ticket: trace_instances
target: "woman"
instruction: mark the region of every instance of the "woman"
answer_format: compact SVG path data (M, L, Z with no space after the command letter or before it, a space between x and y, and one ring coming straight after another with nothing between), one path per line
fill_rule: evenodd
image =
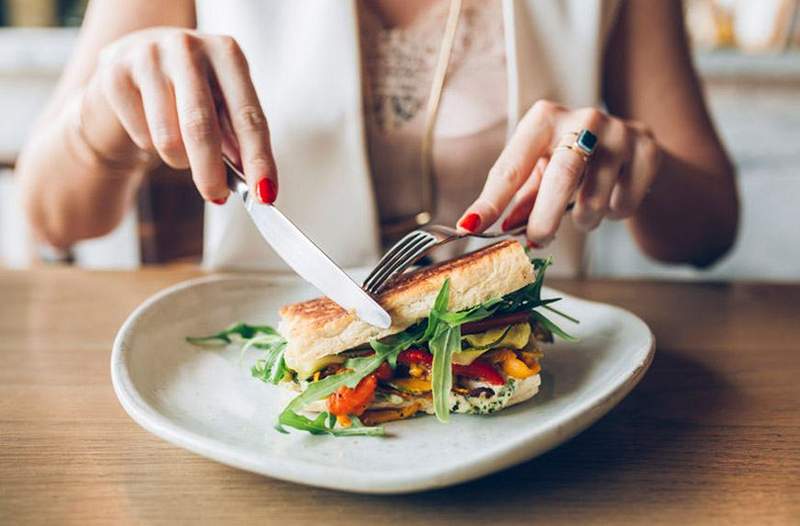
M341 265L366 264L380 253L379 232L387 239L429 218L472 231L486 230L503 216L502 229L526 224L529 244L542 248L558 236L558 244L548 248L567 272L580 271L582 235L606 219L624 219L641 250L656 259L705 266L719 259L734 242L739 207L732 168L709 119L687 49L680 3L601 0L465 0L412 0L213 2L184 0L165 3L131 1L90 3L77 49L47 110L18 162L30 218L38 235L59 248L107 232L119 222L144 176L158 164L190 169L199 193L208 201L204 257L210 266L276 268L280 265L233 199L228 204L222 153L239 163L260 202L276 203ZM567 209L572 220L559 229Z

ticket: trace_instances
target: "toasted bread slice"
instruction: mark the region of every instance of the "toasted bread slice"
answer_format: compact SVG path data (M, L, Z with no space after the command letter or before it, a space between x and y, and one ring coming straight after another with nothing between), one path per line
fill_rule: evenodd
M392 317L392 325L387 329L380 329L360 320L354 312L347 311L325 297L286 306L281 309L279 331L288 341L285 358L288 367L297 370L306 370L320 359L399 332L428 316L440 289L446 279L450 279L449 311L461 311L513 292L534 281L533 267L520 243L514 240L505 240L455 259L400 276L377 299Z

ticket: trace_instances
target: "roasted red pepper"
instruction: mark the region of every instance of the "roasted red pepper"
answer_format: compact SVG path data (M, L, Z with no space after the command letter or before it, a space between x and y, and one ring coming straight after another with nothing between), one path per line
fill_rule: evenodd
M492 385L504 385L505 381L500 373L489 362L479 359L468 365L463 365L453 364L453 370L454 374L483 380Z
M366 409L374 397L375 392L378 380L386 381L392 378L393 374L393 370L387 362L383 362L373 373L365 377L359 382L355 388L342 387L328 397L327 405L330 412L336 416L361 415Z
M386 362L384 362L375 370L374 374L378 380L385 381L390 380L393 376L394 372L390 365Z
M413 363L420 363L428 365L432 365L433 357L431 353L426 350L419 348L411 348L399 353L397 362L405 365L409 365Z
M341 387L335 392L328 397L327 405L330 412L336 416L361 415L366 409L373 399L377 385L377 378L374 373L365 377L359 382L355 388Z
M453 372L457 375L484 380L493 385L503 385L505 382L501 375L489 362L479 359L468 365L463 365L453 364ZM418 348L414 348L401 352L398 356L398 363L409 365L413 363L421 363L429 366L432 365L433 357L431 353L423 349Z

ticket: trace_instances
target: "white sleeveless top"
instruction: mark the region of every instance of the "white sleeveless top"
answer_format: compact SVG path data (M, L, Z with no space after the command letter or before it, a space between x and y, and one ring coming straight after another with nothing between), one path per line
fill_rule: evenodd
M278 206L342 267L372 265L380 254L378 219L366 138L360 41L356 0L230 0L223 5L210 0L196 0L198 28L202 32L227 34L236 38L248 58L252 76L268 119L280 178ZM538 99L545 98L575 107L600 105L603 46L615 19L618 0L502 0L506 73L506 136L512 131L522 114ZM203 262L208 269L287 271L286 266L263 241L238 200L230 199L225 206L207 205ZM583 241L565 220L554 244L546 251L555 255L557 274L575 274L581 270ZM434 144L434 166L446 152L437 152L439 125ZM446 84L443 96L443 108L449 92Z

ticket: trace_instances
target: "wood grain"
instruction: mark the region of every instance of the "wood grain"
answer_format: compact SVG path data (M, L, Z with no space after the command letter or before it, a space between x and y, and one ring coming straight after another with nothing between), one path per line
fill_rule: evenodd
M74 269L44 269L25 272L0 271L0 524L148 524L152 523L409 524L568 523L591 524L799 524L800 514L800 285L702 284L597 281L593 282L562 281L551 284L576 295L627 307L645 319L657 335L658 349L652 368L640 385L615 410L577 438L538 459L479 481L444 490L404 496L362 496L304 487L234 470L164 443L132 423L117 402L110 383L109 354L114 334L128 313L149 295L171 284L200 274L190 267L115 273L86 272Z

